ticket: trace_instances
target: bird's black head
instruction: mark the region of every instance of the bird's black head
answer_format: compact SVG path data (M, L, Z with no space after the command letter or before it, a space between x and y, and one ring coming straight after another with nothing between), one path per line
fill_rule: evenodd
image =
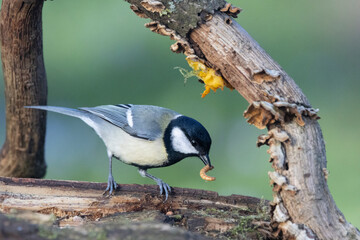
M173 164L187 157L192 156L197 156L203 161L205 165L212 165L209 158L209 154L211 143L211 139L209 134L205 128L197 121L191 118L184 116L180 116L175 119L171 121L165 131L164 137L164 141L165 145L168 155L169 165Z

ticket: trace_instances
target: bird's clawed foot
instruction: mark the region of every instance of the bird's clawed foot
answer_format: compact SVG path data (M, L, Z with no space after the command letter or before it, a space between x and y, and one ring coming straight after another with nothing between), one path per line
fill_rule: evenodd
M160 195L165 194L165 198L164 202L166 202L168 198L169 193L171 193L171 188L168 184L164 182L160 179L157 179L155 180L160 189Z
M112 175L109 175L108 180L107 188L106 189L103 193L103 195L106 195L108 193L107 197L109 197L114 193L114 189L115 191L117 187L117 184L114 179Z
M139 172L142 177L147 177L155 181L159 187L160 189L160 194L161 196L164 192L165 194L165 198L164 202L166 202L168 198L169 193L171 192L171 188L168 184L164 182L160 179L148 173L145 169L140 169L139 167Z

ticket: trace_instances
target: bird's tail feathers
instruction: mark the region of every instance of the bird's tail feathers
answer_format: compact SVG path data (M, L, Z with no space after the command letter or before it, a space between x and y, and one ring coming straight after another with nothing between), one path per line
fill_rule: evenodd
M62 107L50 106L25 106L25 108L39 109L42 110L50 111L59 113L75 117L82 119L87 118L89 114L87 112L76 109Z

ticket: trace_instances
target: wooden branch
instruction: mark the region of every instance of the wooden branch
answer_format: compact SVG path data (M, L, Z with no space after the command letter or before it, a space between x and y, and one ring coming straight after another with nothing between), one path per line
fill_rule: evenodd
M226 20L230 17L223 13L214 14L212 20L202 24L190 34L190 38L200 49L205 56L206 60L218 69L226 80L250 103L257 101L265 101L272 102L274 97L281 97L283 101L294 103L299 103L306 106L310 106L309 102L300 89L291 78L258 44L237 22L233 21L229 24ZM271 71L273 76L267 73Z
M270 236L268 203L259 199L237 195L221 196L214 192L190 189L174 188L169 200L164 203L163 198L159 196L159 191L157 185L135 185L121 184L113 197L109 198L102 195L103 189L107 187L105 183L99 183L30 179L0 178L0 211L9 214L16 210L22 214L25 209L34 212L44 214L52 214L57 217L51 221L57 226L82 226L107 221L111 218L122 216L127 222L142 219L161 220L157 223L167 223L184 228L189 231L209 235L217 238L224 237L233 237L240 233L247 239L257 239L258 234ZM50 218L42 216L42 220ZM20 216L19 218L26 219Z
M264 125L271 129L276 128L289 136L289 140L282 142L278 145L279 150L286 158L282 165L273 164L275 171L286 179L286 184L295 187L296 191L290 191L275 187L276 202L274 202L274 207L281 206L285 207L284 213L285 217L281 219L274 219L285 232L286 221L304 224L313 230L319 239L350 239L355 236L360 239L360 235L354 227L347 222L337 207L329 191L324 174L326 167L326 160L325 147L321 130L317 121L300 115L304 123L303 127L296 122L296 116L282 112L279 101L290 107L285 110L291 112L291 108L296 112L299 107L309 107L309 102L295 83L284 71L249 35L235 20L231 25L226 22L227 16L223 14L215 14L212 20L200 25L197 29L191 32L190 39L198 45L205 57L212 65L217 67L225 78L250 103L265 101L271 109L260 108L262 113L256 116L256 122L268 121ZM262 116L270 113L271 117L267 120ZM255 112L256 108L249 108L247 114L251 114L249 110ZM285 115L276 120L276 114ZM309 238L312 236L308 230ZM269 72L273 73L272 77Z
M229 4L220 8L207 9L206 2L192 1L185 1L190 7L193 3L197 8L188 7L186 12L181 13L191 19L202 16L199 26L186 34L178 34L175 30L186 26L172 28L171 22L182 26L182 22L172 18L181 7L173 1L167 0L162 0L163 10L169 10L169 14L160 14L151 8L144 7L142 3L148 0L126 0L132 3L131 9L138 15L142 17L148 17L156 21L146 25L151 31L167 36L178 42L170 48L175 52L181 52L194 59L199 59L208 66L218 71L225 81L239 92L251 104L244 114L250 123L261 129L267 128L269 133L259 137L258 146L265 144L269 145L270 160L275 171L269 173L274 192L272 220L273 226L278 228L277 234L282 234L284 238L309 239L360 239L360 232L346 221L343 215L337 207L329 191L326 181L326 162L325 147L321 130L317 121L317 110L311 108L309 101L292 79L259 45L243 28L229 16L236 16L233 6ZM207 11L201 11L200 4Z
M27 111L23 106L30 105L46 105L47 91L47 84L43 56L42 33L42 12L43 0L2 0L0 22L1 42L1 55L5 86L6 118L6 139L0 153L0 176L29 177L44 177L46 170L46 164L44 160L44 145L46 121L46 113L43 111Z

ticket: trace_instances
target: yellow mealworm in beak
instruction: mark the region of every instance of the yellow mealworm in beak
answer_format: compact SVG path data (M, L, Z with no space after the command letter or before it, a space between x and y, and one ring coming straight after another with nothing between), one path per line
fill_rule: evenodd
M204 166L200 171L200 177L205 180L208 181L213 181L217 178L214 177L208 176L206 174L208 171L213 169L215 167L211 166L211 167L208 165Z

